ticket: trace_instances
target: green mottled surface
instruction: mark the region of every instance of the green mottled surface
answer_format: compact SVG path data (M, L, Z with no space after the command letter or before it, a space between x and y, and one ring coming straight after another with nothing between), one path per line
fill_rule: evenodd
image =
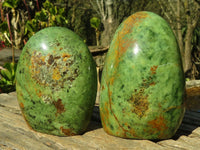
M17 87L17 98L23 114L30 127L37 131L62 136L68 136L83 133L86 129L91 117L96 96L97 80L95 63L87 47L78 35L77 35L67 28L57 27L51 27L42 30L35 34L27 43L23 49L18 65L16 76L17 82L16 89Z
M103 127L106 132L112 135L125 138L146 139L166 139L173 136L181 123L184 113L184 94L185 82L179 50L175 37L172 31L166 21L156 14L149 12L138 12L129 17L118 27L111 44L106 60L102 76L101 85L100 108L100 113Z

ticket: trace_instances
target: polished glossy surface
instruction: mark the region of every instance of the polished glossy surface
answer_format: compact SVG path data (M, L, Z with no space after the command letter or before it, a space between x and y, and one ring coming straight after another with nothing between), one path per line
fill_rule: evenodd
M30 127L37 131L62 136L68 136L83 133L86 129L90 119L95 101L97 85L96 67L91 54L86 46L80 37L67 28L57 27L51 27L42 30L37 33L28 41L23 50L19 61L16 75L17 83L17 95L19 104L26 120Z
M166 21L156 14L149 12L138 12L129 17L118 27L111 44L107 56L102 76L101 85L100 108L100 112L103 128L109 134L125 138L144 139L166 139L172 137L180 125L184 114L184 101L183 103L185 82L179 50L175 37L172 31Z

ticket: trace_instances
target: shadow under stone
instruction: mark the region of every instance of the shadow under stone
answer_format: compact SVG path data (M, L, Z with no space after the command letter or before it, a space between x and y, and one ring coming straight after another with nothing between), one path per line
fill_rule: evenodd
M200 127L200 113L195 111L191 111L187 110L183 119L182 123L176 133L172 138L173 140L177 140L178 139L182 136L185 135L185 136L189 136L196 128Z
M99 106L94 106L93 113L91 119L91 120L86 131L86 132L94 130L101 128L102 128L101 121L100 117Z

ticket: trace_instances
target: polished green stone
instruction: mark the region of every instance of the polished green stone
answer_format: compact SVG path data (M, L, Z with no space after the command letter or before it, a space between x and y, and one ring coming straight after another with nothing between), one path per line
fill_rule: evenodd
M144 139L166 139L172 137L180 126L184 113L184 96L185 82L181 59L177 42L172 30L163 18L151 12L138 12L129 17L118 27L111 44L107 56L101 82L100 108L100 112L103 128L109 134L125 138Z
M16 85L18 101L26 121L31 128L37 131L54 135L65 136L81 134L86 130L91 117L96 96L97 84L96 66L91 54L85 44L80 37L70 30L62 27L49 27L38 32L32 37L29 40L23 49L18 65L16 75L17 85Z

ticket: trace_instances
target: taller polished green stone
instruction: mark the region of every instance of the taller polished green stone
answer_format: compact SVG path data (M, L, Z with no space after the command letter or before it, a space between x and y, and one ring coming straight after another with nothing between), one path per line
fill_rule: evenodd
M85 131L90 120L96 98L97 84L96 66L91 54L85 44L80 37L67 28L59 27L49 27L51 28L46 28L38 32L32 37L29 40L23 49L18 65L16 74L17 86L16 84L17 93L17 97L23 114L30 127L37 131L62 136L66 136L80 134Z
M109 134L125 138L144 139L166 139L172 137L175 133L180 125L184 114L184 94L185 82L180 53L174 34L165 20L156 14L149 12L138 12L129 17L118 27L111 44L107 56L102 76L101 85L100 108L100 112L103 128Z

